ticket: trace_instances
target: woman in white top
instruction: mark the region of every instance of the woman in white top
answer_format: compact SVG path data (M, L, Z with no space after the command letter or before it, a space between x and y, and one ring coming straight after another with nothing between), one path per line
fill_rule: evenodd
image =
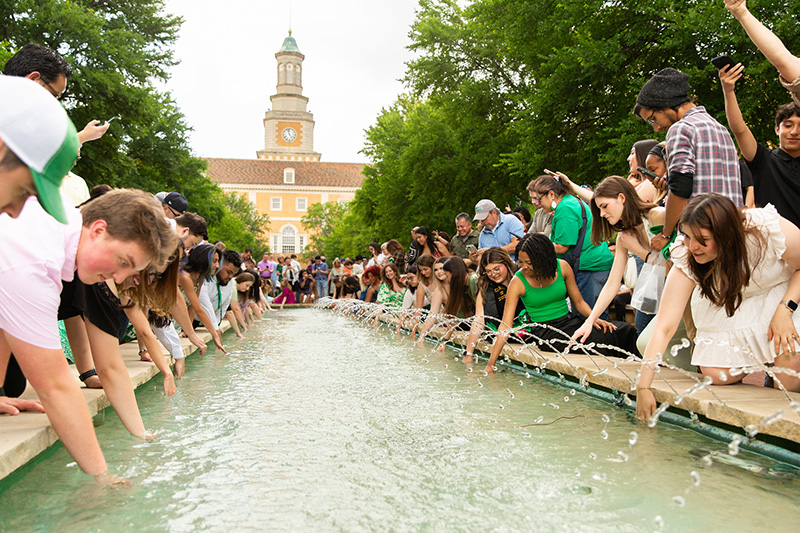
M790 222L780 217L773 206L740 212L729 198L716 194L704 194L693 197L684 211L679 226L682 233L670 250L674 266L668 275L653 335L647 347L637 388L637 417L649 418L657 407L651 388L657 356L663 353L680 320L689 298L697 331L692 361L715 386L740 382L746 372L731 372L732 368L761 367L774 363L775 367L800 371L800 356L796 355L800 314L794 315L800 295L800 230ZM776 388L782 384L789 391L800 391L800 378L776 372Z

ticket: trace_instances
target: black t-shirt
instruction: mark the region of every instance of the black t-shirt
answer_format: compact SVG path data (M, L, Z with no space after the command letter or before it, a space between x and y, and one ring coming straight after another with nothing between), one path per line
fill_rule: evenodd
M755 157L747 164L752 173L756 206L763 207L769 204L773 204L780 215L800 227L800 157L794 158L779 148L769 151L766 147L759 143Z
M115 337L119 336L120 322L120 302L104 282L88 285L81 282L76 272L74 279L69 282L62 282L61 300L58 312L58 319L63 320L76 316L82 316L91 323L106 333Z

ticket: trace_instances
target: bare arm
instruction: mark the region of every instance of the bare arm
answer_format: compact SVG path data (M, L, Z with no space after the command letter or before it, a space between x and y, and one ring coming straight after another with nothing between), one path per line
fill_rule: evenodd
M672 268L667 277L659 310L655 320L655 328L651 338L647 345L642 363L641 372L637 385L637 416L642 419L650 418L656 407L654 396L650 390L654 377L657 358L664 353L682 318L685 307L695 287L695 283L679 268Z
M431 309L428 318L422 326L420 330L420 335L419 340L422 341L427 333L436 323L436 315L441 311L444 300L444 293L438 286L431 298Z
M628 250L620 241L618 236L614 260L608 277L598 297L594 307L587 316L586 320L582 326L573 334L572 338L584 342L592 331L596 321L602 313L611 303L619 291L628 259Z
M502 321L498 328L492 350L484 372L488 374L495 372L495 365L507 341L507 333L513 323L515 313L519 300L525 289L521 280L515 276L512 280L508 288Z
M721 82L725 103L726 114L729 126L735 137L743 156L747 162L752 161L756 154L757 148L757 143L755 138L743 118L735 93L735 87L736 81L740 79L743 73L744 68L740 63L732 67L728 66L719 71L719 77Z
M479 291L476 298L476 309L474 318L467 341L465 359L470 358L463 362L471 362L477 342L481 332L485 327L485 320L483 315L485 314L483 297L480 291Z
M725 0L725 6L741 24L750 38L768 60L776 67L783 78L788 81L792 81L800 75L800 58L793 55L776 35L753 16L747 8L745 0Z
M163 383L164 395L169 396L174 395L177 391L174 378L161 348L161 344L155 336L146 317L137 304L132 307L125 308L125 313L136 330L137 337L142 339L154 363L161 373L163 377Z
M9 347L14 354L24 374L37 393L46 411L49 420L66 449L85 473L95 476L103 474L108 469L97 439L86 402L69 368L62 350L50 350L31 345L3 332L3 344Z

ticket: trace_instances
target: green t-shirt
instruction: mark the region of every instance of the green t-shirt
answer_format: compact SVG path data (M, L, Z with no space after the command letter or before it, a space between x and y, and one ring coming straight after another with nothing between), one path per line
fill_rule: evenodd
M555 210L553 218L550 238L553 243L571 247L576 245L582 224L582 218L580 202L576 197L566 194ZM592 246L591 239L592 214L589 206L584 206L587 218L587 227L581 251L579 270L586 271L605 271L611 268L613 261L613 255L608 248L607 244L603 243L598 246ZM566 254L559 254L560 259Z

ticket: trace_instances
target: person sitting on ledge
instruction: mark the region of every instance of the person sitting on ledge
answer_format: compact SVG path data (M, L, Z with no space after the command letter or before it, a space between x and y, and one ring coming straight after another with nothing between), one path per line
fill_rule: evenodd
M697 332L691 364L699 366L703 375L711 378L714 385L734 384L742 380L746 372L732 373L733 368L762 367L773 364L778 368L800 371L800 358L796 352L800 315L794 315L800 295L800 229L779 215L773 206L740 212L731 200L721 195L711 193L695 196L687 206L680 220L682 234L671 247L671 256L674 266L668 275L653 335L647 346L637 389L637 416L643 419L650 417L656 409L656 402L651 389L657 357L663 353L680 320L683 311L689 299ZM796 376L782 373L775 376L775 388L783 387L791 391L800 391L800 379Z
M493 331L497 330L503 318L504 314L508 288L517 270L509 254L500 247L491 247L482 254L478 270L478 293L476 297L476 308L475 315L462 362L467 363L472 363L475 346L481 331L486 327ZM517 304L514 316L514 327L530 322L521 299Z
M518 301L522 300L529 317L535 322L527 330L535 337L545 342L539 346L539 350L560 351L559 344L565 348L574 342L570 337L584 322L582 317L570 311L566 301L568 295L574 308L584 317L588 317L592 311L578 289L572 269L566 261L557 258L553 243L542 234L527 234L518 244L517 255L520 268L508 288L503 317L490 357L483 372L492 373L496 371L495 364L507 340L507 334L500 334L509 330L514 321ZM624 357L627 352L638 356L635 327L624 322L610 322L599 319L595 321L595 330L588 336L587 341L617 347L624 351L598 346L596 351L606 356Z

